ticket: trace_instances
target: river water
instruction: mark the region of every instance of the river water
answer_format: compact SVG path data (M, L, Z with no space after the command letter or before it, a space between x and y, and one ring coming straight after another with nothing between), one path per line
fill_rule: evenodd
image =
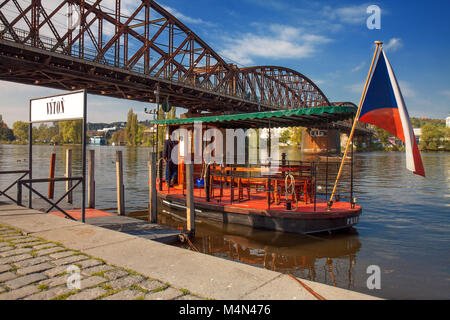
M364 211L358 226L353 230L330 235L306 236L251 229L246 227L213 223L205 220L197 221L196 239L192 242L201 252L285 273L291 273L300 277L388 299L450 299L450 153L426 153L422 155L427 175L426 179L411 174L405 168L404 153L364 153L355 155L355 192ZM149 148L108 147L93 147L96 151L96 208L115 212L116 200L115 150L123 150L126 211L135 215L144 214L148 205L147 168ZM34 178L48 177L51 152L57 153L56 177L64 176L65 147L35 146L33 154ZM0 145L0 170L17 170L28 167L28 146ZM367 268L373 264L381 268L381 290L371 290L367 289ZM185 223L167 208L160 208L159 222L182 228ZM81 147L72 147L74 154L74 176L79 175L81 167ZM13 177L0 176L0 187L6 187ZM45 195L48 187L44 184L38 187ZM55 190L62 195L63 184ZM74 200L79 201L80 196L76 192ZM291 155L296 150L287 150Z

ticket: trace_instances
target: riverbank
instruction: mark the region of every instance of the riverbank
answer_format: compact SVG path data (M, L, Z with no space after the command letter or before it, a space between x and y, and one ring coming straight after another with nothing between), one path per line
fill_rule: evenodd
M170 246L118 232L76 222L9 204L0 204L0 236L1 240L0 269L0 299L7 297L18 299L26 298L59 299L107 298L112 299L152 299L156 293L164 299L175 299L260 300L273 299L292 300L317 300L315 293L328 300L358 300L377 299L370 296L301 279L301 284L287 275ZM70 264L81 266L81 272L83 276L81 291L70 291L64 286L67 275L62 274ZM90 273L88 269L100 261L102 266L97 273ZM40 244L48 244L52 247L47 249ZM115 273L123 275L113 280ZM57 284L55 289L48 284ZM166 292L168 296L163 296L160 292Z

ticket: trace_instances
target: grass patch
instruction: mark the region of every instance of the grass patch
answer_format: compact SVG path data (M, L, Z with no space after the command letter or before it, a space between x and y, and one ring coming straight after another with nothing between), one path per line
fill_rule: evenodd
M134 290L139 291L145 294L149 293L150 291L140 287L137 285L132 285L130 289Z
M114 290L112 286L108 284L105 284L101 285L101 288L107 291L109 291Z
M66 300L68 297L77 293L81 291L79 290L74 290L72 291L71 291L65 294L59 296L51 300Z
M160 287L152 291L152 293L156 293L164 291L168 288L166 287L162 287L164 286Z
M38 254L34 251L29 252L29 254L34 258L38 257Z
M191 295L191 292L189 290L182 288L178 290L180 290L184 295Z
M136 300L141 301L143 301L145 299L144 296L138 296L140 297L136 298Z
M39 290L42 291L48 290L49 286L46 284L40 284L38 287Z

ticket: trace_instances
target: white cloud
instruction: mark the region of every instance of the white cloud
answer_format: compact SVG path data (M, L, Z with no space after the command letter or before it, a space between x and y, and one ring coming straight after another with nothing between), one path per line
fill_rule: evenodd
M392 51L392 52L396 51L402 47L403 45L403 43L401 39L399 38L392 38L388 43L383 46L383 48L387 51Z
M355 67L350 71L355 72L356 72L362 69L366 64L366 63L364 60L363 62L359 64L359 65Z
M333 8L329 6L325 6L323 10L323 14L332 20L336 20L341 23L348 24L360 24L365 22L367 18L367 12L366 12L368 5L364 4L365 5L352 6L336 8Z
M330 42L331 39L319 35L304 33L304 30L284 25L273 24L257 33L246 33L234 38L230 37L224 38L225 46L221 51L221 55L226 58L234 61L240 64L251 64L254 58L289 59L300 59L309 57L316 52L318 46Z
M450 90L444 90L440 92L441 94L447 97L450 97Z
M412 88L412 86L409 82L403 81L399 81L399 83L400 89L404 98L413 98L417 96L417 95L416 91Z
M358 94L362 95L362 94L364 87L364 83L357 83L352 85L346 86L347 89L354 93L358 93Z
M209 26L215 25L213 23L202 20L204 19L198 18L194 18L187 16L183 14L177 10L171 7L164 5L161 6L171 14L181 21L186 23L193 24L203 24Z

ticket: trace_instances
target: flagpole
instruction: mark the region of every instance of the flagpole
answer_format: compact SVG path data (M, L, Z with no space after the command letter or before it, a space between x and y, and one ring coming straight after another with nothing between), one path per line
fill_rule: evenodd
M331 210L333 204L333 200L336 192L338 183L340 179L345 161L347 156L350 144L351 142L353 147L353 142L352 142L355 131L361 112L367 89L370 78L373 72L373 69L378 52L380 48L384 43L380 41L375 41L376 46L377 45L366 81L364 88L359 105L354 121L351 132L349 136L345 151L342 160L340 168L334 186L332 194L328 203L328 210Z

